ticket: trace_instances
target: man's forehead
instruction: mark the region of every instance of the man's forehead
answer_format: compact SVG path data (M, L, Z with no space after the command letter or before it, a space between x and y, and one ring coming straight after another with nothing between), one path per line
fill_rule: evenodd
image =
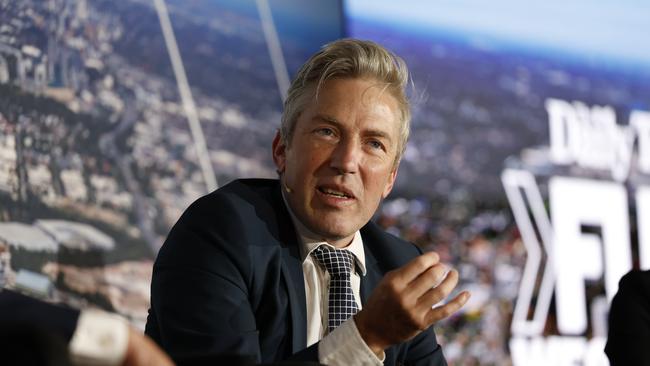
M371 79L359 78L329 79L321 88L319 92L313 94L306 103L305 110L310 110L315 115L320 115L322 118L340 122L347 122L343 120L347 112L354 112L370 119L385 120L400 120L400 110L398 101L387 89L384 84Z

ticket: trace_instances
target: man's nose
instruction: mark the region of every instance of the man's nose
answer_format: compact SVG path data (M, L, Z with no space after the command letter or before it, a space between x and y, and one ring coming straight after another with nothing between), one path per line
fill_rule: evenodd
M340 141L332 153L330 164L332 168L337 170L340 174L355 174L358 170L362 154L361 147L359 143L353 140L346 139Z

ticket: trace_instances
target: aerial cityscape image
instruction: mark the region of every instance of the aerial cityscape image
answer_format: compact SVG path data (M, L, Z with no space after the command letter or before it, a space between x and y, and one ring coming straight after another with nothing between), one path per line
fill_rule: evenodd
M637 267L649 269L650 235L643 232L650 214L650 53L645 32L650 7L631 0L593 4L587 0L525 4L511 0L478 1L276 0L0 0L0 285L75 307L96 307L121 314L142 329L147 316L153 260L173 224L194 200L238 177L277 177L271 157L271 141L279 126L286 89L297 68L324 43L343 37L375 40L404 58L411 72L412 131L394 189L373 218L382 228L427 250L435 250L445 262L460 270L460 289L473 292L470 301L461 311L437 325L436 332L450 365L608 365L603 353L608 306L623 269ZM588 267L576 287L568 287L560 253L571 253L572 244ZM614 191L618 192L622 210L590 205L594 198ZM575 360L563 359L566 347L574 347ZM568 318L586 320L572 328ZM576 234L560 224L575 223Z
M136 325L143 326L148 306L152 260L174 222L191 202L217 186L238 177L271 177L270 142L279 124L282 98L256 1L202 1L186 2L51 0L20 1L2 0L0 4L0 254L0 278L4 285L25 289L42 297L80 307L93 304L129 317ZM273 33L281 41L285 75L289 74L323 43L341 37L340 9L329 5L319 9L317 1L307 9L288 0L271 5L270 9L282 23ZM169 35L164 33L165 18L172 27L176 54L168 50ZM182 74L176 74L172 58L181 59ZM192 121L199 123L200 135L192 132ZM309 21L309 31L294 32ZM317 15L320 22L310 22L309 14ZM202 158L207 158L210 170L201 165Z

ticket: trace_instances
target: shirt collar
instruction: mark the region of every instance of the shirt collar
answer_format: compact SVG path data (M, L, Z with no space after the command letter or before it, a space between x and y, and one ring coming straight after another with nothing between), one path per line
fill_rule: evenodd
M282 192L283 199L297 232L298 239L301 245L300 249L301 259L304 262L311 253L314 250L321 245L326 245L332 248L336 248L330 244L307 228L294 214L287 202L284 192ZM363 244L360 232L357 229L350 244L344 248L350 251L354 256L356 264L362 275L366 275L365 256Z

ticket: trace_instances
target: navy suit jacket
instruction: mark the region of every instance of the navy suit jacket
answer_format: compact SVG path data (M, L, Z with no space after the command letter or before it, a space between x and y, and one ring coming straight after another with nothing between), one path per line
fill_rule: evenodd
M205 359L210 355L229 354L251 355L259 361L267 363L287 360L318 361L318 343L306 348L306 309L305 290L298 239L290 216L285 206L277 180L252 179L235 181L199 199L188 208L172 229L154 264L150 309L145 332L177 361L190 360L194 357ZM361 278L361 298L363 304L386 272L401 266L422 252L416 246L388 234L371 222L361 229L366 259L367 274ZM431 327L411 340L386 349L385 365L447 365Z

